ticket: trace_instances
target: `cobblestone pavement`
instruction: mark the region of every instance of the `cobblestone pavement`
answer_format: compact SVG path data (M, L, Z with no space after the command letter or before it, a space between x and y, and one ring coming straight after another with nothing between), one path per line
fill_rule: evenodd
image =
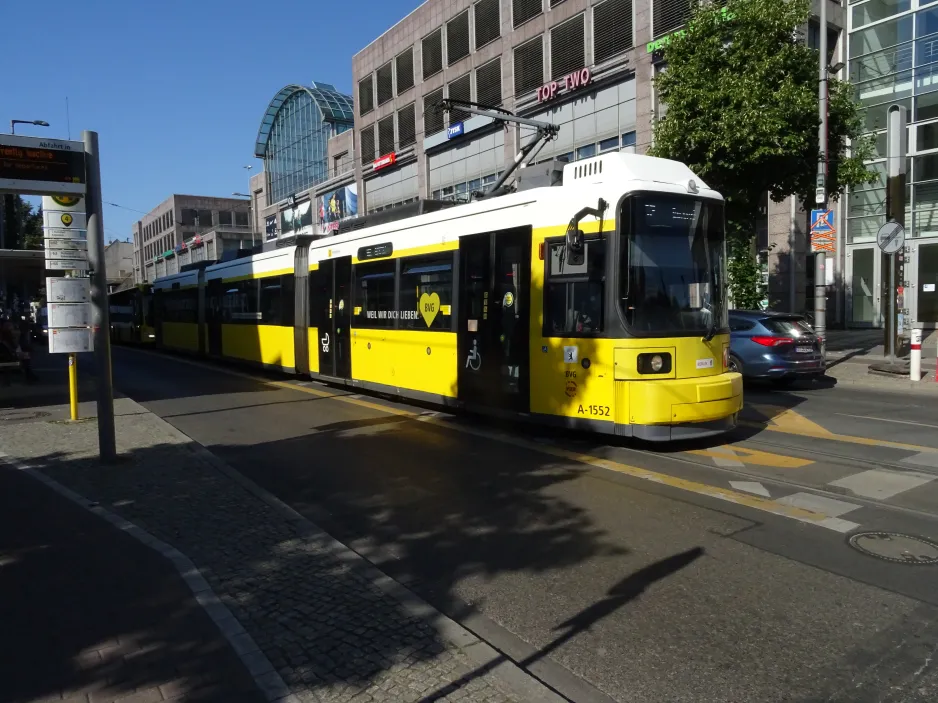
M161 700L214 702L247 701L261 703L265 700L233 651L174 568L157 553L9 465L0 462L0 700L9 703L44 701L147 703Z
M271 664L298 701L521 701L517 685L496 667L481 667L487 660L476 652L482 643L428 607L405 603L369 564L297 516L293 518L279 505L270 504L216 464L201 448L137 405L133 414L119 415L116 420L118 448L125 460L109 468L97 463L97 428L94 421L75 424L39 421L0 425L0 450L25 462L60 483L117 514L182 552L197 566L217 596L243 626L261 652L241 652L254 675L264 674L265 662Z

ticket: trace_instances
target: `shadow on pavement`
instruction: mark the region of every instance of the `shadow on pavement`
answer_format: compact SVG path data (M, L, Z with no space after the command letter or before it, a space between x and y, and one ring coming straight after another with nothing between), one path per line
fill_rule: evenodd
M158 685L168 697L185 693L191 701L262 701L254 684L175 570L161 556L15 469L0 463L0 672L4 702L23 703L89 694L96 700L118 698L142 689L159 699ZM45 468L56 465L62 458L52 453L38 462Z
M704 548L697 547L656 562L626 577L609 589L605 598L588 607L566 621L554 627L554 631L564 632L532 655L517 663L521 668L526 669L546 657L552 652L578 635L588 630L594 625L623 606L636 599L657 581L665 578L689 565L704 554ZM432 703L443 699L465 686L474 679L492 670L507 659L503 654L491 662L473 671L459 680L422 698L420 703Z

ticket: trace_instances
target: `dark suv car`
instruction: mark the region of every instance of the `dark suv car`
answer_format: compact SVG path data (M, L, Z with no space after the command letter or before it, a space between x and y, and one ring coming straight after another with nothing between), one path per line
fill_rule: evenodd
M798 378L818 378L824 375L826 367L820 348L819 340L804 316L787 313L732 310L729 314L731 337L729 369L742 373L745 378L772 379L783 383Z

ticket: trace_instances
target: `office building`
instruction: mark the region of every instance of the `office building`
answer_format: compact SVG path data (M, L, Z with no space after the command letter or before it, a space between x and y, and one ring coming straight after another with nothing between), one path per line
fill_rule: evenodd
M183 266L201 261L219 261L227 252L252 248L260 239L260 234L250 227L251 202L242 199L184 195L172 195L133 225L134 283L151 283L157 278L179 272Z
M865 111L866 128L875 136L876 159L870 164L880 177L874 184L852 191L847 202L846 241L847 321L851 326L866 327L882 326L889 307L884 281L888 278L888 267L876 244L876 232L886 220L886 112L892 104L905 106L909 119L905 221L907 251L905 255L902 303L904 321L921 321L932 327L938 322L938 148L938 3L934 0L851 0L848 6L848 71Z
M264 161L264 172L251 178L251 193L256 219L269 246L289 244L299 234L308 235L329 230L328 222L356 214L352 157L353 97L340 92L331 84L315 82L308 86L293 84L286 86L271 100L260 125L255 146L255 156Z
M522 116L559 124L561 134L536 155L534 162L554 158L573 161L612 151L645 153L652 144L654 122L667 108L656 99L653 76L665 69L660 49L670 35L682 28L695 4L690 0L428 0L353 57L354 94L355 174L359 212L373 212L421 198L467 199L471 193L493 182L512 160L532 130L526 127L501 127L488 118L456 110L443 115L436 107L443 97L505 108ZM759 222L755 223L772 307L800 310L813 306L813 259L807 253L808 212L797 203L772 203L767 200ZM844 10L834 0L828 2L830 56L840 56ZM801 30L809 43L817 47L820 26L815 19ZM833 295L830 306L835 317L838 300ZM833 272L841 271L835 256Z

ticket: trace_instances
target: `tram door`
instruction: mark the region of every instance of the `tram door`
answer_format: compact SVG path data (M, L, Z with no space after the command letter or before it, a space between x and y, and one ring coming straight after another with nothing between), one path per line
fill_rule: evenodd
M209 356L218 357L222 356L222 302L224 294L224 282L220 279L213 279L208 281L206 289L206 309L205 313L207 329L207 343Z
M351 257L343 257L320 262L319 270L310 273L310 294L312 298L311 310L315 315L318 330L319 374L346 379L351 377L350 321L351 317L351 278L352 268Z
M460 238L460 312L458 340L459 358L458 399L474 404L526 412L529 408L529 309L531 232L529 227Z

